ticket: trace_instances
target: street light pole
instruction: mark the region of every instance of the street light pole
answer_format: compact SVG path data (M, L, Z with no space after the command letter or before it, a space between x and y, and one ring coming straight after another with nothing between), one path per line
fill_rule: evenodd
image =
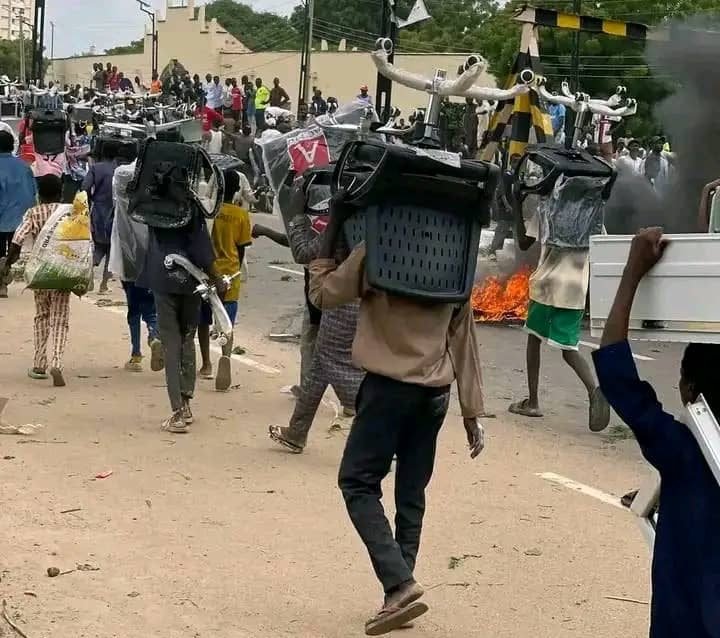
M141 11L147 15L148 15L151 21L152 36L151 45L151 61L152 73L154 74L158 73L158 35L156 27L156 18L154 10L152 10L149 4L143 0L136 0L138 3Z

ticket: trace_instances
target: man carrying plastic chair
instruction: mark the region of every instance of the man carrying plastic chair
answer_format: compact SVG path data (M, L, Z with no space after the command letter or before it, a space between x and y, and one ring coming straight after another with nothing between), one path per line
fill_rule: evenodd
M477 457L484 447L484 432L478 420L484 413L480 362L471 309L467 301L461 304L423 303L369 288L365 274L365 244L358 245L344 262L338 265L333 257L348 208L343 190L332 197L330 218L318 259L310 263L310 299L321 309L344 305L360 297L360 310L353 350L355 364L367 372L357 398L357 414L347 441L339 473L339 483L352 522L366 546L385 596L381 610L365 623L366 635L382 635L405 625L429 610L426 604L418 601L425 592L413 577L425 508L425 489L431 479L435 458L437 437L448 410L451 384L456 379L471 459ZM381 482L389 473L394 456L397 460L395 480L396 527L394 536L381 504Z

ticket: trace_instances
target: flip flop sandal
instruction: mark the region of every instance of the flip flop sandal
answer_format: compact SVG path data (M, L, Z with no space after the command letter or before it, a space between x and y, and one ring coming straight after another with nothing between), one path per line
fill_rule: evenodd
M301 454L304 448L284 438L282 434L282 428L273 425L269 427L269 435L272 440L288 449L295 454Z
M604 430L609 425L610 417L610 407L600 388L598 386L590 396L589 423L589 429L593 432L599 432Z
M621 504L629 509L631 507L638 493L638 490L633 490L621 497Z
M27 374L29 378L36 380L45 380L49 378L48 374L45 372L40 373L32 369L29 369Z
M544 416L542 412L537 408L533 408L529 407L529 399L524 399L524 400L511 404L508 410L511 413L528 417L539 418Z
M164 369L164 349L161 342L157 339L153 339L150 343L151 355L151 370L155 372L160 371Z
M385 634L398 629L409 623L427 612L429 608L424 602L414 602L402 607L385 607L374 617L367 621L365 628L366 635L371 636L376 636Z

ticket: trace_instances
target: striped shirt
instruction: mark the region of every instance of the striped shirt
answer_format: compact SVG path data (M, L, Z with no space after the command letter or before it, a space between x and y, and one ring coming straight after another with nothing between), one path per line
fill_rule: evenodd
M22 222L15 232L11 243L22 246L29 236L34 240L38 235L45 224L58 207L57 203L41 204L29 209L25 214Z

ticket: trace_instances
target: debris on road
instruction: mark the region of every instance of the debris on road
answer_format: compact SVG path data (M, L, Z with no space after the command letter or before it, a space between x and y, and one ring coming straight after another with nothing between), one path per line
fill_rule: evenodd
M466 560L470 558L475 558L479 559L482 558L482 555L472 554L464 554L460 557L452 556L450 557L448 565L448 569L455 569Z
M7 603L3 598L2 607L2 617L8 624L17 634L23 638L29 638L10 617L7 611Z
M648 605L650 602L646 601L630 598L608 595L604 597L605 599L631 603L644 605Z

